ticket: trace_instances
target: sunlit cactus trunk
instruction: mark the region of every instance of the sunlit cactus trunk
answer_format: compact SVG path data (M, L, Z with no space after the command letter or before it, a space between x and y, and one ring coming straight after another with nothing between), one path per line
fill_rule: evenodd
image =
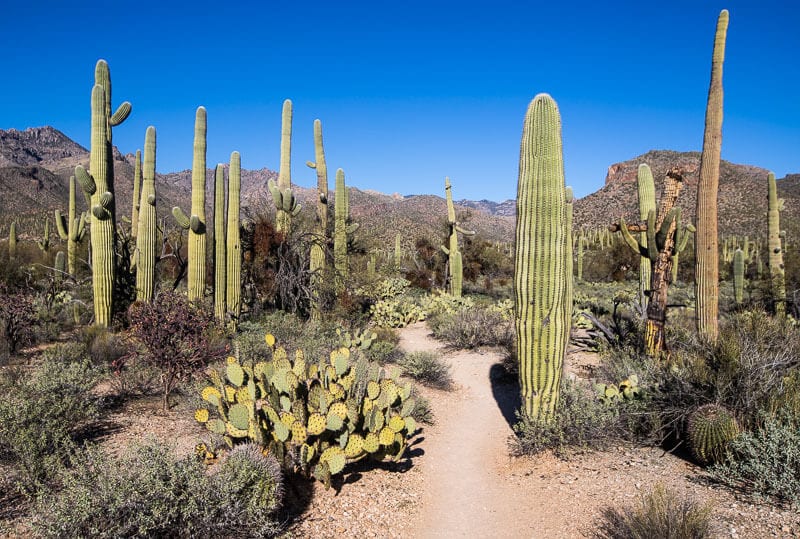
M741 249L737 249L734 253L732 262L733 270L734 298L737 305L741 306L743 302L744 289L745 258L744 253Z
M293 112L291 100L286 99L283 104L280 155L280 163L279 176L277 184L271 179L267 184L276 207L276 231L287 237L290 231L292 218L300 212L301 205L297 203L291 188L291 145Z
M241 160L239 152L233 151L230 160L228 188L227 230L226 239L227 243L226 254L227 259L226 266L227 281L226 298L226 308L232 320L233 328L237 325L241 310L241 263L240 216L241 172Z
M214 196L214 292L213 290L215 316L219 322L224 322L226 311L226 288L227 284L226 273L227 269L225 227L225 192L224 169L223 164L218 164L215 169Z
M145 139L144 162L142 174L142 184L139 203L138 228L136 239L136 277L137 301L152 301L155 284L155 269L157 253L157 225L155 175L156 163L156 132L155 127L151 126L146 129Z
M328 181L327 168L324 151L321 120L315 119L314 127L315 162L306 162L309 167L316 170L317 176L318 198L316 208L316 215L315 240L311 247L310 256L310 265L312 292L311 313L312 319L320 319L322 308L322 289L324 285L324 271L326 266L325 253L325 246L327 242L328 214Z
M95 71L95 84L93 88L91 104L92 114L90 160L89 173L80 165L75 168L75 176L85 192L90 196L93 300L94 306L95 324L107 327L111 325L113 314L113 293L115 273L115 214L112 127L120 124L127 118L131 110L131 104L125 101L112 115L111 110L111 85L108 64L103 60L98 60Z
M172 213L180 227L189 230L188 249L188 269L187 292L188 298L193 301L203 299L205 291L207 238L206 231L205 202L207 115L205 108L201 106L197 109L195 122L193 152L191 208L191 215L187 217L179 207L174 207Z
M69 183L69 190L68 213L66 218L61 214L59 210L55 210L55 218L56 228L61 239L67 242L67 271L70 275L74 276L76 272L77 250L78 245L82 240L86 231L86 214L82 212L79 218L76 217L76 183L75 176L70 176Z
M522 400L525 413L535 419L547 422L552 418L558 402L563 363L569 332L566 312L572 308L568 304L567 261L569 236L567 223L560 116L556 104L549 95L539 94L530 104L525 117L520 154L520 165L517 196L517 215L514 283L515 287L515 322Z
M780 226L780 213L784 206L784 199L778 199L776 179L774 174L770 172L768 176L768 237L769 263L771 290L776 314L784 315L786 311L786 292L783 253Z
M142 158L141 151L137 150L135 154L133 188L132 210L131 225L131 235L132 239L135 239L138 233L138 224L140 209L140 192L142 181Z
M712 342L716 342L718 335L719 272L718 235L718 205L719 171L721 155L723 104L723 89L722 82L726 35L729 17L727 10L723 10L718 17L712 60L711 78L706 112L705 127L697 191L696 222L697 231L695 247L696 251L695 273L696 277L696 321L699 334Z
M334 204L335 210L334 215L335 219L334 224L334 264L336 271L336 289L337 293L341 293L344 289L344 284L348 276L347 233L347 221L349 214L349 207L348 196L343 169L337 169L335 177L335 199Z
M639 166L637 173L637 189L639 208L639 212L641 221L646 221L650 211L656 211L655 191L653 175L649 166L643 164ZM639 300L642 305L646 305L651 283L651 262L649 257L644 256L640 256L639 279ZM647 248L647 236L646 232L640 232L640 243L643 247Z

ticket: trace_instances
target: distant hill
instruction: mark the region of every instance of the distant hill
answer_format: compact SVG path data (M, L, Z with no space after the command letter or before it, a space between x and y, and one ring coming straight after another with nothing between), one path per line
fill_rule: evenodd
M88 167L89 151L54 128L53 127L0 131L0 238L5 236L12 217L20 223L18 230L22 237L38 237L43 227L44 215L51 216L54 209L66 210L69 177L78 163ZM627 161L610 165L603 188L575 202L574 221L576 228L606 226L623 216L629 220L638 220L636 174L639 164L648 163L653 171L659 197L663 176L670 167L679 166L684 170L686 182L678 203L682 209L684 221L693 220L700 156L698 152L655 150ZM351 214L362 226L356 235L371 247L393 246L396 233L401 233L403 247L411 249L416 238L424 236L437 243L443 237L446 206L443 197L424 194L408 196L390 195L349 186ZM766 235L767 169L723 161L721 165L719 199L720 230L722 234ZM460 200L456 203L460 219L467 228L474 229L487 239L495 241L512 241L514 233L515 200L501 202ZM157 174L158 215L169 219L171 208L177 204L188 211L190 205L191 171ZM245 215L261 212L275 213L266 187L268 180L278 178L274 170L242 170L242 204ZM118 218L131 213L134 155L121 155L115 148L114 157L115 184ZM792 239L800 236L800 179L800 174L792 174L778 181L779 195L787 201L782 224ZM317 189L294 186L296 195L304 207L302 214L312 220ZM207 214L211 216L213 170L207 170ZM79 208L85 208L83 197L79 195ZM333 177L329 183L333 203Z

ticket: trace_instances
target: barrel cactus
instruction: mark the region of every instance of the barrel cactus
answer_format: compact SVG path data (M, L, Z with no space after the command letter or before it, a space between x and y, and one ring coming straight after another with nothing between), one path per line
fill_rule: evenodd
M705 465L720 462L725 458L728 444L739 434L739 427L732 413L724 407L716 404L709 404L700 407L692 413L689 419L687 431L690 448L695 459L700 463Z

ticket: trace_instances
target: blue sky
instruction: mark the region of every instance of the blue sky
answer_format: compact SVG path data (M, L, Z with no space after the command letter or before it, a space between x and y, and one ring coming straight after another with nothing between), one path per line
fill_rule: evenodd
M163 173L191 167L194 110L201 104L208 109L208 164L227 161L232 150L241 151L244 168L278 167L281 105L286 97L294 102L293 183L314 185L314 173L303 164L313 157L313 119L322 119L331 186L335 168L344 168L350 186L390 193L443 195L443 176L451 176L455 198L503 200L515 196L521 128L525 109L535 94L546 91L558 102L562 116L566 177L579 197L601 188L607 166L653 149L700 150L714 30L720 9L731 11L725 67L724 160L768 167L780 177L800 169L800 4L786 1L728 2L709 1L635 2L491 2L271 2L59 2L6 3L0 21L0 129L52 125L86 146L89 140L91 87L96 59L105 58L110 64L115 105L126 99L133 103L132 117L114 131L114 142L126 153L142 147L146 126L155 125L158 132L157 169Z

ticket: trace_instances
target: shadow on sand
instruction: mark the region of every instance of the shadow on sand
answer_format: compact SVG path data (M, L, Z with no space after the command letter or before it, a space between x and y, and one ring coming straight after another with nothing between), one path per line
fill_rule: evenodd
M500 363L496 363L490 367L489 378L491 383L493 396L504 418L511 428L517 423L516 411L521 407L521 400L518 381L515 375L509 374Z

